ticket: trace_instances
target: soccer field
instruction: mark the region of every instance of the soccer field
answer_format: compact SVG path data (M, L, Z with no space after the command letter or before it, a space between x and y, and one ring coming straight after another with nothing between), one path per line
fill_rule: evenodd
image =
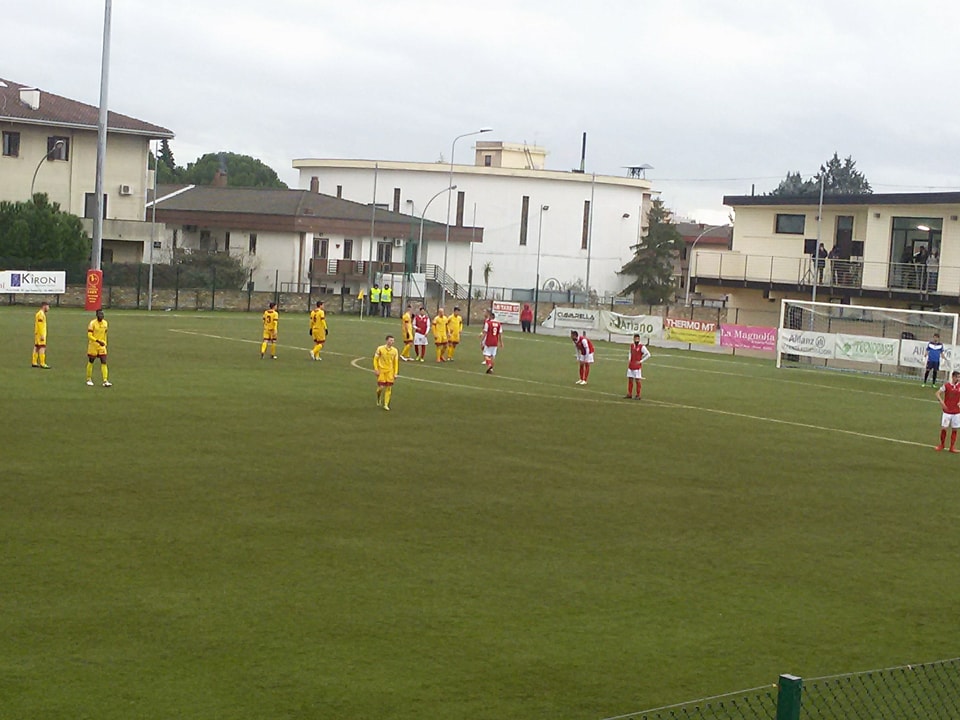
M589 386L576 386L577 368L570 339L507 333L494 376L484 375L473 325L453 364L403 363L389 413L376 407L371 357L387 332L399 335L399 322L328 316L331 333L321 362L310 362L307 315L281 315L279 360L259 359L259 314L108 312L111 389L84 385L87 313L51 308L47 372L29 368L34 307L0 307L0 373L5 421L0 480L0 718L52 719L366 718L429 719L601 718L776 681L777 674L827 675L958 655L960 456L933 452L941 414L930 389L908 382L838 373L775 369L772 361L652 349L641 402L624 400L627 348L600 342Z

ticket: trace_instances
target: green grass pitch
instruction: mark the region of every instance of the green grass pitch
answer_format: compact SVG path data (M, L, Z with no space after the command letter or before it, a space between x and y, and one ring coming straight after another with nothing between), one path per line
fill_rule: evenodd
M5 421L0 470L0 718L52 719L426 718L600 718L776 681L777 674L823 675L957 656L960 534L960 456L932 452L941 417L932 392L913 383L852 375L776 369L766 361L656 349L645 368L644 401L625 401L625 347L601 343L589 386L578 387L573 345L565 338L507 334L494 376L484 376L473 326L452 365L403 363L389 414L376 407L371 354L399 322L329 316L331 335L321 363L309 361L307 316L281 315L279 360L260 360L258 314L107 312L112 389L84 386L86 313L52 308L49 317L49 372L29 368L33 307L0 307L0 377Z

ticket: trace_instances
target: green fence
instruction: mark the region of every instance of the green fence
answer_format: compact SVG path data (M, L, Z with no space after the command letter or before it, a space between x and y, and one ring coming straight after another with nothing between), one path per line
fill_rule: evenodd
M604 720L916 720L955 720L960 717L960 658L840 675L805 679L791 675L781 675L776 684L608 718Z

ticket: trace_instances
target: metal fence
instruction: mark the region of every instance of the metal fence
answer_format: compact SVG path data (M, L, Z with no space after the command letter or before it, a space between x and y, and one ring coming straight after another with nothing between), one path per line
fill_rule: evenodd
M960 717L960 658L848 674L805 679L792 675L781 675L777 684L638 712L610 717L604 720L916 720L955 720Z

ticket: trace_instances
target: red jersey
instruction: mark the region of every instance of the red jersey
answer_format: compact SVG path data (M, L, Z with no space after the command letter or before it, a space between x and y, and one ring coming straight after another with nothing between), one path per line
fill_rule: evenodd
M428 315L418 315L414 316L413 323L415 332L422 335L426 335L429 329L430 321Z
M484 331L483 344L487 347L496 347L500 344L501 338L501 322L494 320L488 320L484 326Z
M521 321L533 321L533 310L527 306L521 311L520 316Z
M642 343L633 343L630 345L629 364L629 370L640 370L642 367L642 362L651 355Z
M945 382L941 389L943 392L945 412L951 414L956 414L960 413L960 384L956 384Z
M585 355L594 353L595 349L591 341L584 335L580 335L574 342L580 355Z

